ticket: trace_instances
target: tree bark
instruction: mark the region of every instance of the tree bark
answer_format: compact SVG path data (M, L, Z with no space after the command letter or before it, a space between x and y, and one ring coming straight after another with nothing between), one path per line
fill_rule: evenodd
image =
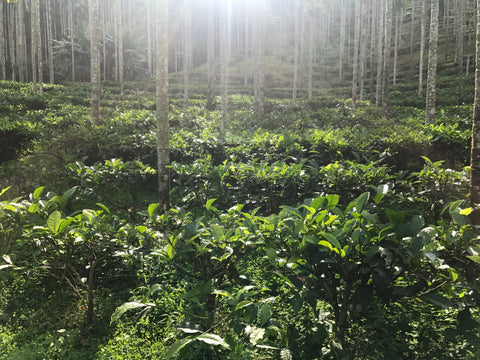
M170 206L170 172L169 168L170 162L170 147L169 143L170 135L169 121L168 117L169 113L169 101L168 90L169 86L168 71L168 0L156 0L157 5L156 28L156 37L157 41L156 54L156 87L157 143L157 160L158 182L158 191L160 208L163 212L167 211Z
M432 123L435 121L436 109L436 88L437 66L438 38L438 34L439 0L432 0L431 7L430 33L429 38L428 74L427 81L425 123Z
M226 4L222 2L220 6L220 16L219 20L220 30L220 46L221 68L221 118L220 131L223 137L226 131L227 121L227 110L228 105L227 82L228 60L227 25L227 8Z
M299 49L299 33L300 33L299 29L300 23L299 25L300 20L299 18L300 14L299 13L300 9L299 2L302 0L295 0L295 15L294 13L295 21L295 30L294 34L295 38L294 43L294 58L293 81L293 85L292 104L296 104L297 95L298 79L298 71Z
M464 93L463 68L464 46L465 22L465 0L456 0L454 9L455 9L456 44L457 71L458 73L458 99L460 105L463 101Z
M6 46L4 24L4 1L0 1L0 58L1 80L6 80Z
M475 83L474 110L473 114L470 164L471 168L470 173L470 182L469 186L470 190L469 200L472 207L478 206L480 202L480 0L475 1L477 5L476 16L476 60Z
M393 1L391 0L385 0L385 45L384 49L383 66L383 84L382 88L383 92L382 97L382 108L384 115L386 115L388 103L389 85L390 79L389 79L391 59L390 60L391 46L392 25Z
M419 70L418 93L418 97L421 97L423 92L423 78L425 50L426 36L427 11L426 0L420 0L421 4L421 20L420 43L420 52L419 56L420 56Z
M361 20L361 11L362 5L361 0L355 0L355 16L354 39L354 44L353 65L352 88L352 111L356 110L357 93L358 75L359 51L360 34Z
M381 6L381 0L377 0L377 3L379 11L379 18L377 36L378 34L377 49L377 71L376 94L376 106L378 107L382 102L382 97L383 91L382 87L383 83L383 58L384 50L383 52L384 46L384 18L385 20L384 11L384 6Z
M207 108L210 110L214 110L215 106L215 0L209 0L208 3L207 35L207 81L208 85L207 102Z
M124 93L124 81L125 83L124 74L124 65L123 42L123 9L121 0L117 0L116 4L117 30L118 55L118 71L120 86L120 92L122 96Z
M191 25L192 21L191 12L191 1L184 0L184 34L184 53L183 60L184 82L184 107L188 109L189 103L189 89L191 65L191 54L192 50L191 37Z
M101 30L99 20L99 4L98 0L89 0L88 5L91 37L90 35L91 75L92 101L91 107L92 119L94 124L98 125L100 122L100 94L101 90L100 75L100 44Z

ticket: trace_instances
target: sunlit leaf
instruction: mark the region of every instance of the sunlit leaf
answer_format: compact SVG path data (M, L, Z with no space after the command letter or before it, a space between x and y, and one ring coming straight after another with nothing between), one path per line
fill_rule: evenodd
M227 349L231 348L230 347L228 343L222 338L219 336L215 334L206 333L200 335L195 338L197 340L202 341L210 345L221 346Z
M35 200L39 199L39 198L43 192L45 188L45 187L41 186L43 187L39 187L36 189L35 190L33 194L33 199Z
M0 197L7 191L12 187L10 186L6 188L5 188L0 191Z
M160 205L159 203L153 203L148 206L148 213L150 217L151 218L153 219L156 214L156 211Z
M212 206L213 204L217 199L215 198L213 199L209 199L206 204L206 209L209 210L214 211L218 210L216 208Z
M149 303L131 302L127 302L116 308L115 312L112 314L110 323L112 324L118 321L122 315L126 312L130 310L135 309L150 307L155 307L155 304Z
M60 211L53 211L55 212L51 213L47 220L47 226L50 231L56 235L57 235L60 227L61 223L62 220Z

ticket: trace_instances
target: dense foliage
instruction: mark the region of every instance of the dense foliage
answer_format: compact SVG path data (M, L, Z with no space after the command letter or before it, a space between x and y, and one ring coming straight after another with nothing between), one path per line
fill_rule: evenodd
M7 134L0 172L0 358L5 359L385 359L476 359L480 355L479 304L480 247L477 230L470 224L471 210L466 203L471 106L444 106L435 124L423 125L423 111L410 107L393 107L388 117L365 101L353 113L345 102L322 98L294 106L282 100L269 100L266 120L258 122L252 110L252 99L245 95L230 96L229 130L223 140L219 134L220 112L206 110L206 100L192 100L189 109L183 109L175 99L171 103L172 209L160 214L156 202L154 94L134 97L135 85L130 83L122 99L114 87L105 87L101 125L92 125L84 99L89 88L77 83L75 87L51 86L42 98L32 95L29 87L3 81L1 95L5 102L0 134Z

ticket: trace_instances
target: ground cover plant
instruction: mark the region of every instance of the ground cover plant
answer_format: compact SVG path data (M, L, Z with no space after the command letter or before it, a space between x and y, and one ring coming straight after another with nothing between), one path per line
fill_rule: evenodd
M251 111L252 101L245 95L232 97L229 130L223 139L219 134L220 111L207 111L205 99L186 109L171 102L172 208L161 214L156 201L155 126L153 109L139 106L133 97L115 108L103 107L104 121L99 125L91 124L86 106L69 104L71 87L57 86L43 100L41 108L20 107L3 117L3 129L25 134L2 162L0 184L1 314L0 359L134 359L138 358L223 359L279 358L286 359L380 359L384 358L475 359L479 356L478 307L479 242L466 199L468 170L469 107L445 107L434 125L423 124L423 112L413 108L393 108L390 117L383 117L380 110L366 102L354 112L341 100L336 106L319 107L307 102L292 107L286 100L272 100L264 123L257 121ZM117 96L107 88L105 104ZM16 83L2 83L2 89L17 89Z

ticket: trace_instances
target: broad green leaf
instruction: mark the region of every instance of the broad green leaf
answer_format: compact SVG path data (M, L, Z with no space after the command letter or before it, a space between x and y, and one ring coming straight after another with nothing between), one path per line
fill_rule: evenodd
M267 257L271 260L275 260L276 258L276 250L274 248L270 247L269 247L265 249Z
M285 348L281 350L280 355L280 359L283 360L292 360L293 358L290 350L286 348Z
M455 304L450 300L442 295L438 293L428 293L421 296L420 297L423 301L429 302L435 305L440 306L444 308L451 308L455 307Z
M471 255L466 257L478 264L480 264L480 255Z
M243 308L250 306L253 303L249 300L245 300L243 301L242 301L236 305L235 310L236 311Z
M456 270L456 269L449 267L448 270L453 282L457 281L459 275L457 271Z
M160 204L156 203L155 203L148 205L148 213L150 217L151 218L153 219L155 217L157 208L158 208Z
M352 212L361 213L368 200L370 196L368 192L364 192L366 193L363 193L357 198L350 203L347 207L345 213L352 211Z
M472 212L472 208L470 207L465 209L464 209L459 212L461 214L459 215L463 215L467 216L471 214Z
M63 230L75 219L73 218L67 218L62 220L60 226L58 230L59 233L63 232Z
M66 201L67 200L76 192L77 188L78 187L73 187L67 190L63 193L63 197Z
M216 225L212 225L212 234L215 240L218 242L222 241L224 237L224 231L222 227L218 225L214 224Z
M40 207L39 203L33 203L29 206L28 211L30 213L35 213L39 211Z
M206 209L209 210L216 211L217 209L211 205L218 199L215 198L213 199L209 199L206 204Z
M149 303L131 302L127 302L116 308L115 312L112 315L110 324L112 324L119 320L122 315L129 310L134 309L149 307L155 307L155 304Z
M141 233L142 234L146 232L147 228L146 226L140 225L136 227L137 231Z
M271 305L267 303L264 303L261 307L259 313L259 322L260 326L264 326L267 323L271 316Z
M313 199L310 205L310 206L316 210L318 210L323 204L325 200L325 198L323 197L318 197L314 199Z
M57 210L50 214L50 215L47 220L47 226L50 231L56 235L57 235L62 221L61 215L60 211Z
M183 322L176 328L179 330L185 333L192 334L196 333L200 333L203 331L201 326L191 322Z
M391 223L396 224L400 224L404 221L405 215L403 212L399 212L391 209L386 209L385 211L388 218Z
M5 188L0 191L0 197L7 191L12 187L10 186L6 188Z
M332 244L327 241L323 240L322 240L318 242L318 246L319 245L329 248L331 251L333 248Z
M168 350L166 357L167 360L172 358L175 355L182 349L187 345L195 340L195 338L188 337L183 339L179 340L172 345Z
M281 208L291 214L293 214L300 218L301 219L303 219L302 213L296 208L290 206L282 205Z
M95 211L88 209L84 209L82 212L82 213L91 223L93 219L94 219L96 215Z
M224 339L219 336L215 334L206 333L200 335L195 338L197 340L202 341L210 345L221 346L227 349L231 348L230 347L230 346Z
M33 199L35 200L39 199L45 188L43 185L42 187L38 187L37 190L36 188L33 194Z
M387 193L389 189L389 186L386 184L382 184L377 187L377 192L374 198L374 202L378 205L379 203L384 197Z
M331 209L330 210L336 207L338 203L340 198L339 195L335 194L331 194L326 196L327 202L327 209Z
M342 247L340 243L335 236L329 233L323 233L322 231L321 235L330 243L336 248L339 249L343 248Z
M110 215L110 210L104 205L100 203L96 203L96 205L108 214Z
M255 345L261 340L262 340L265 334L266 330L262 328L260 328L253 326L247 326L245 329L245 333L249 336L250 342Z

